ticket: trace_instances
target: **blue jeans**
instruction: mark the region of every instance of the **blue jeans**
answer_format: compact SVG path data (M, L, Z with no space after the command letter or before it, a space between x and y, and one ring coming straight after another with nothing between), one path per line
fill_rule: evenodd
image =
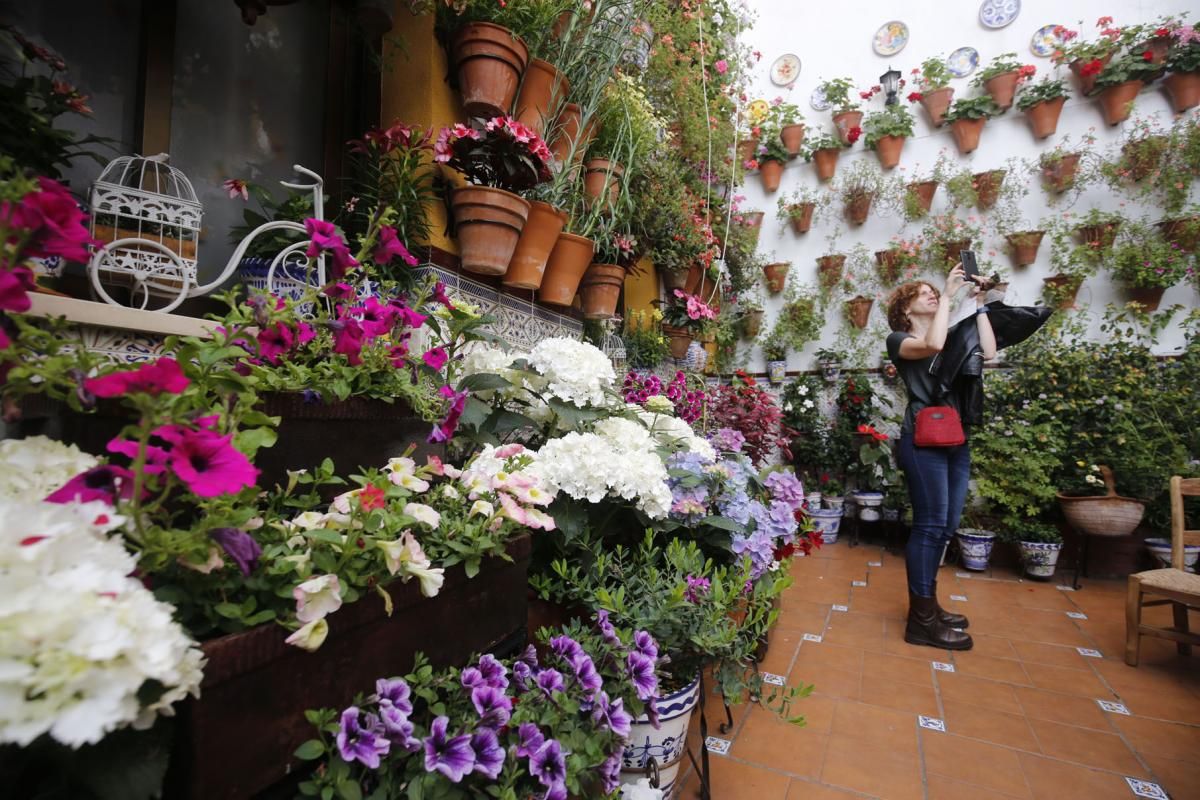
M921 597L934 596L934 584L944 547L957 528L966 499L970 465L969 443L953 447L915 447L911 435L906 433L898 441L897 462L905 472L913 514L912 531L905 550L909 591Z

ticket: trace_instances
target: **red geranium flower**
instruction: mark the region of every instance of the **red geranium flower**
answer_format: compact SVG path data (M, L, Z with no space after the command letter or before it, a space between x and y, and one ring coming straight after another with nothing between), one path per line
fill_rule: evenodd
M1154 53L1149 50L1142 52L1142 57L1143 61L1148 62L1152 62L1154 59Z
M367 484L362 490L359 496L361 508L365 511L384 508L386 504L385 495L383 490L372 484Z
M849 129L847 133L846 138L849 144L853 144L862 136L862 127L856 126Z
M919 102L923 99L923 95L919 92L912 92L907 96L907 100L911 103Z
M1081 66L1079 71L1081 76L1088 77L1099 74L1102 70L1104 65L1100 59L1095 59Z

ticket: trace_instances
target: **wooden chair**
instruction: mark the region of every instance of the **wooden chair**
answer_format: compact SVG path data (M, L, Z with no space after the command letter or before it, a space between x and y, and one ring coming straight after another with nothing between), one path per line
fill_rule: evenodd
M1200 545L1200 530L1185 530L1184 496L1200 496L1200 478L1185 479L1174 475L1170 480L1170 496L1172 515L1172 567L1141 572L1129 576L1126 613L1127 620L1126 663L1134 667L1138 664L1141 636L1150 635L1175 641L1180 655L1192 655L1192 645L1200 645L1200 634L1189 632L1188 615L1190 608L1200 609L1200 575L1189 573L1184 570L1184 545ZM1174 625L1170 628L1158 628L1143 624L1141 620L1142 607L1172 604ZM1143 595L1153 594L1160 599L1144 600Z

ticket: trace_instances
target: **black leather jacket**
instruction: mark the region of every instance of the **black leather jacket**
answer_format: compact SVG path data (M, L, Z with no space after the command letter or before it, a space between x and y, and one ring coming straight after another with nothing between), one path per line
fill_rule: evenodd
M944 347L931 364L930 371L938 381L937 394L948 404L957 409L964 424L981 424L983 420L983 360L976 321L973 315L961 321L949 329ZM1054 309L1047 307L1010 307L998 301L986 304L998 350L1022 342L1034 333L1048 320Z

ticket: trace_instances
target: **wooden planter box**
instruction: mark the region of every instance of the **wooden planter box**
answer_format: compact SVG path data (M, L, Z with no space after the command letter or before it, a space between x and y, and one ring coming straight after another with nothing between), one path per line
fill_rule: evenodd
M388 585L395 607L390 619L379 596L370 594L330 616L330 636L318 651L310 653L285 643L286 631L277 625L268 625L214 639L202 644L207 658L200 698L181 704L164 796L194 800L229 800L252 797L305 766L292 752L315 733L303 714L307 709L348 706L356 693L373 691L376 678L403 675L411 669L415 652L424 652L436 668L466 664L473 653L514 651L526 642L527 574L531 550L530 536L524 535L510 543L507 551L514 562L491 559L474 579L467 580L461 565L448 570L442 591L433 599L421 596L418 580Z

